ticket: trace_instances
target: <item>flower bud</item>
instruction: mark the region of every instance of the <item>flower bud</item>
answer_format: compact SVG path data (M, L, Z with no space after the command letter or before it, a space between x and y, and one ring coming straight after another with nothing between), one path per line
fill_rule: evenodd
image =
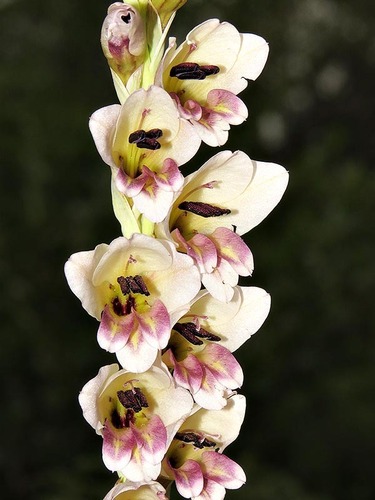
M163 26L164 27L177 10L181 8L185 4L187 0L152 0L152 4L158 13Z
M146 39L145 24L139 12L133 6L119 2L109 5L108 14L103 23L101 34L101 44L104 53L112 70L120 77L125 85L133 72L143 63L146 47Z

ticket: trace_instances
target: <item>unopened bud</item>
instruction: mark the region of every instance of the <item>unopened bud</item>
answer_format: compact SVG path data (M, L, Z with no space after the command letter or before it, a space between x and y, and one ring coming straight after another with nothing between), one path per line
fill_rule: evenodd
M158 13L162 23L163 27L165 27L172 15L185 4L187 0L152 0L152 4Z
M109 6L108 10L108 14L103 23L101 34L101 44L104 53L112 70L119 75L125 85L132 73L143 63L146 47L146 40L145 23L138 11L133 6L123 3L117 2Z

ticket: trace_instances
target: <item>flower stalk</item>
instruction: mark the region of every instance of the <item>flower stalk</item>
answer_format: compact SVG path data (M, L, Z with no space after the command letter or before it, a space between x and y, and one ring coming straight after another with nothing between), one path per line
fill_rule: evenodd
M243 371L234 354L263 324L270 310L270 295L258 287L238 286L238 276L250 276L254 268L253 255L242 237L265 218L279 202L287 186L288 174L282 166L253 160L244 152L220 151L189 176L184 175L183 165L195 156L202 142L215 148L226 143L231 125L240 125L248 116L247 107L237 95L260 74L268 57L268 45L262 37L240 32L229 23L211 19L193 29L181 45L167 35L176 12L187 0L129 0L110 5L102 26L101 45L112 75L119 102L95 111L90 118L89 127L99 154L110 170L113 210L121 226L121 235L108 244L100 244L94 249L73 254L64 266L68 284L86 311L98 321L97 339L100 347L115 355L118 363L102 367L94 378L85 384L79 396L84 417L102 439L103 464L117 475L117 482L103 500L148 499L168 499L173 481L181 497L197 500L224 498L226 489L240 488L246 481L244 470L222 452L237 438L245 415L246 399L238 392L243 382Z

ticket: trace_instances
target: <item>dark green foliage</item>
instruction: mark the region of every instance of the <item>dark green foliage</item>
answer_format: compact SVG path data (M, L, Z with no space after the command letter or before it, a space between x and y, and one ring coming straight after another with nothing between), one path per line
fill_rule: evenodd
M245 282L266 288L274 299L271 315L258 335L236 353L244 366L248 413L240 440L228 450L231 457L242 463L249 477L246 487L227 494L227 498L258 500L369 500L375 497L373 477L375 421L375 374L373 222L375 191L375 143L373 139L375 50L373 36L374 3L369 0L278 0L249 3L245 0L189 1L178 14L171 31L181 41L187 31L206 18L218 16L235 24L241 31L251 31L266 37L272 50L264 74L241 95L251 111L247 124L234 128L226 148L243 150L255 159L279 162L291 172L290 186L280 206L246 238L255 256L255 277ZM0 268L2 287L1 310L2 427L1 450L2 498L37 500L93 500L102 498L116 480L101 463L101 440L83 419L77 400L79 390L101 365L114 362L115 358L101 351L96 342L97 322L88 316L65 284L62 265L72 252L90 249L119 235L120 229L112 213L109 186L109 171L97 153L87 127L89 115L98 108L116 102L109 71L100 50L99 31L109 2L67 0L57 3L36 0L0 1L1 183ZM194 168L218 151L204 146L191 168Z

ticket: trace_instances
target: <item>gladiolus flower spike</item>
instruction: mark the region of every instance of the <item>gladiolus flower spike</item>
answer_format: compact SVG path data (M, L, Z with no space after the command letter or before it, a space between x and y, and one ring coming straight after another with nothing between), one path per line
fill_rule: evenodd
M222 500L227 489L239 488L247 481L243 469L223 453L225 448L237 438L245 415L246 399L239 392L245 375L234 354L262 325L270 311L270 295L260 287L238 286L238 276L251 276L254 268L253 255L242 237L265 218L280 201L288 182L288 173L282 166L253 160L244 152L220 151L190 175L185 175L183 165L195 156L202 142L214 147L226 144L231 125L240 125L248 116L247 107L237 95L262 72L268 55L268 44L260 36L240 32L229 23L211 19L194 28L180 46L168 33L176 13L187 0L130 0L110 5L102 26L101 45L108 62L119 102L95 111L90 118L89 125L97 150L105 164L110 167L111 189L114 213L121 226L121 234L108 244L100 244L94 249L73 254L64 266L68 284L86 311L98 321L97 340L100 347L115 355L119 364L103 366L94 378L85 384L78 398L84 417L102 439L103 464L117 475L117 481L103 500L168 500L173 481L181 497L196 500Z

